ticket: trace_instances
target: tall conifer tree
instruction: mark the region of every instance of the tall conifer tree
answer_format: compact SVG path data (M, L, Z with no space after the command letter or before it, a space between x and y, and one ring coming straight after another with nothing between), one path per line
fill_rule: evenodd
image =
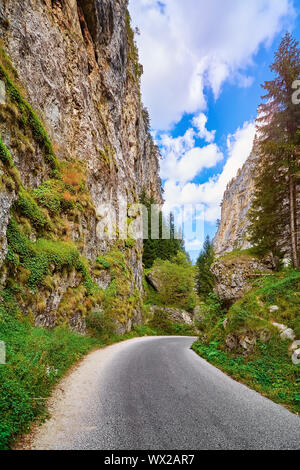
M300 106L292 103L293 85L294 81L300 78L300 51L298 42L292 37L290 33L286 33L275 55L275 60L270 68L276 77L270 81L266 81L262 87L267 93L261 98L265 101L259 108L259 117L257 121L258 132L256 145L261 156L259 172L256 182L256 189L254 202L250 215L251 227L250 231L252 243L263 251L279 251L278 241L284 230L289 227L290 250L294 267L299 267L297 224L297 210L296 205L297 201L296 190L299 179L300 164L299 160L300 128Z
M210 270L214 260L214 249L209 237L207 237L204 243L203 249L200 254L197 260L196 265L197 270L196 279L196 286L198 295L202 297L207 295L213 291L214 282L212 274Z

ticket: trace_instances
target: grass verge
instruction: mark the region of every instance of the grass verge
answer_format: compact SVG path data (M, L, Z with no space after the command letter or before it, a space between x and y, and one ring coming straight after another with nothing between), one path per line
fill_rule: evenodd
M68 328L60 327L50 330L34 327L27 318L20 321L15 315L8 313L3 309L0 313L0 340L6 344L6 364L0 364L0 450L9 449L17 436L28 431L32 422L39 420L44 420L47 416L47 399L54 387L73 365L85 355L94 349L136 337L163 335L170 334L162 329L157 329L147 326L134 326L133 331L122 336L111 333L95 333L95 337L84 336L71 332ZM188 334L185 329L175 325L172 334Z
M293 364L289 348L291 341L281 339L279 331L274 327L273 322L282 323L294 330L297 339L300 339L300 319L299 315L300 301L300 270L285 270L270 276L259 278L253 282L253 289L234 304L226 312L217 296L211 295L202 303L203 318L199 325L201 333L200 339L192 347L196 353L235 379L241 382L277 403L286 407L294 413L300 414L300 365ZM255 338L256 344L253 350L245 351L240 344L230 352L225 339L231 334L237 341L245 336ZM270 307L275 305L278 308L274 311Z
M218 343L212 341L208 346L199 341L195 342L192 347L195 352L212 364L236 380L244 384L277 403L286 407L291 411L300 415L300 367L293 364L287 350L287 344L272 337L269 343L265 344L258 341L257 352L251 356L247 357L236 356L232 353L225 351L219 349Z

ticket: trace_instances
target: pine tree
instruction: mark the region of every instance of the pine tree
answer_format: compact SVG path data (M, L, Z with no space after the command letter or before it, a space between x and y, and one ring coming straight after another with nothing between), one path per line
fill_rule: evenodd
M214 282L212 274L210 269L214 261L214 251L212 243L208 235L204 243L203 249L200 254L197 260L196 265L197 270L196 279L196 283L197 291L198 295L202 297L207 295L213 291Z
M146 269L151 268L156 259L166 260L170 260L176 257L177 253L184 250L184 243L175 227L174 215L170 212L168 220L163 216L161 210L156 216L159 220L159 230L158 239L152 238L151 211L155 210L153 206L155 202L153 198L149 198L144 194L141 199L141 203L147 208L148 218L148 232L144 240L143 262ZM164 234L169 234L169 238L164 238Z
M267 93L261 98L265 101L259 108L259 117L257 121L258 134L256 143L261 157L260 162L259 174L256 180L256 187L254 203L249 215L251 224L250 233L250 241L262 251L279 251L278 241L284 230L289 226L290 238L290 248L294 267L299 267L297 236L296 192L297 180L299 181L299 146L300 106L292 103L293 82L300 77L300 51L298 42L288 33L286 33L275 56L275 60L270 68L276 77L271 81L266 81L262 87Z

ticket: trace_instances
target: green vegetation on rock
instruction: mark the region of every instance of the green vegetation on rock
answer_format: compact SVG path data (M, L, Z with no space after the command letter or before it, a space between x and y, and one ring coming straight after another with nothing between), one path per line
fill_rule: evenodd
M33 110L29 103L23 98L22 94L13 81L17 73L12 73L13 69L11 62L1 47L0 49L0 78L5 82L7 91L8 98L10 99L11 103L15 104L20 112L21 118L21 125L25 128L30 129L33 138L43 151L46 163L54 170L58 170L59 165L53 151L53 147L45 129L42 123Z

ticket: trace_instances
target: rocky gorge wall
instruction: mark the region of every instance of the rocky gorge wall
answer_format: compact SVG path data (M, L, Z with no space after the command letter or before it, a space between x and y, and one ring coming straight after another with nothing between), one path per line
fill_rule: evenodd
M255 179L259 170L259 159L258 152L254 149L237 175L228 185L223 197L221 218L217 232L213 242L216 255L218 257L222 256L235 250L245 250L251 248L252 246L248 238L249 220L247 215L251 207L255 189ZM278 243L287 262L291 261L290 236L289 226L287 226ZM298 227L300 222L300 181L297 187L297 215ZM300 231L298 231L298 246L300 246ZM285 199L283 206L290 204Z
M217 233L213 241L215 252L217 256L222 256L227 253L229 253L236 249L244 250L252 247L247 239L247 231L249 227L249 222L247 216L248 211L251 207L251 203L253 196L258 157L255 152L252 152L242 168L237 175L228 185L224 194L222 205L222 211L221 218Z
M150 136L147 111L142 106L140 87L141 68L125 0L0 0L0 79L6 86L6 102L0 106L0 235L1 239L0 260L2 298L6 307L20 314L29 316L36 325L49 327L64 323L81 332L86 330L85 317L92 310L102 311L112 316L120 333L129 330L133 323L141 323L142 281L142 241L128 238L111 240L106 237L111 216L109 211L103 213L103 205L107 204L114 209L117 216L121 216L120 208L125 208L126 223L132 222L137 215L130 213L130 204L137 203L144 192L161 204L161 189L159 177L159 153Z

